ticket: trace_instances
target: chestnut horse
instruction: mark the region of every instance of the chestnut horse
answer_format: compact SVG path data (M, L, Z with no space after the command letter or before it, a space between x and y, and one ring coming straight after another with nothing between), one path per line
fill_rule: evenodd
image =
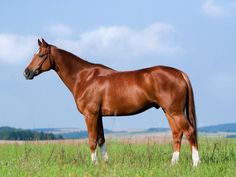
M66 51L49 44L42 39L42 41L38 40L39 49L34 55L32 60L24 72L25 79L31 79L40 74L51 69L55 71L66 85L73 95L78 109L84 116L88 131L89 144L91 152L91 156L92 162L97 163L96 147L99 146L104 160L107 161L108 157L106 150L102 118L104 116L121 116L138 114L152 107L158 108L162 108L167 118L172 131L173 139L173 148L174 150L171 161L173 165L178 162L181 145L181 140L184 133L189 142L192 153L193 166L197 166L200 161L198 153L197 130L193 92L192 87L187 75L183 72L174 68L163 66L158 66L132 71L119 72L103 65L88 62Z

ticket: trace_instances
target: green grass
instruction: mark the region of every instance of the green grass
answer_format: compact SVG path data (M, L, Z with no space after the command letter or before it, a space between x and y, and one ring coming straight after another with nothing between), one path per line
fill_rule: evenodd
M0 176L3 177L27 176L31 177L35 176L42 177L67 177L84 176L89 177L102 176L113 177L120 176L118 177L158 176L165 177L178 176L221 177L236 177L236 139L212 138L201 138L199 144L200 148L199 151L201 159L201 164L196 168L192 167L191 153L188 144L183 144L180 156L180 160L178 164L174 166L169 165L172 153L172 148L171 144L125 144L120 142L108 140L107 145L109 159L109 163L102 163L100 159L98 166L91 164L89 148L87 144L70 144L64 143L60 144L46 143L45 144L37 143L11 144L0 144Z

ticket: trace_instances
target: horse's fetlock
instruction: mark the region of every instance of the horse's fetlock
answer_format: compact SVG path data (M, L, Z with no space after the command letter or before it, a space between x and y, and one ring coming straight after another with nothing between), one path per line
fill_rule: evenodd
M96 140L95 141L91 140L90 139L89 144L91 151L94 151L95 150L97 145Z

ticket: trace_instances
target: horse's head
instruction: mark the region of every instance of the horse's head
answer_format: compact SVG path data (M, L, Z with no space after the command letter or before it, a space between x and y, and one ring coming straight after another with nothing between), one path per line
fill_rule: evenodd
M24 72L24 75L26 79L33 79L33 78L41 73L49 70L52 69L52 60L50 56L50 51L51 45L49 45L43 38L41 42L38 38L38 42L39 48L35 54L34 55L30 63L27 67Z

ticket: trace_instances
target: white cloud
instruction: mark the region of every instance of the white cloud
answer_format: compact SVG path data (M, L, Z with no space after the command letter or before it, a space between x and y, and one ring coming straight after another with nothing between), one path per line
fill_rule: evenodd
M9 64L18 63L27 59L28 58L30 53L33 53L35 41L35 37L31 36L23 36L12 34L10 34L0 33L0 62Z
M72 29L67 26L66 26L62 24L56 24L58 25L53 25L51 26L47 29L46 30L51 33L52 36L56 37L60 36L67 37L72 35L73 33Z
M101 27L93 31L87 32L81 34L79 40L57 40L57 43L68 49L75 51L79 51L81 54L86 55L100 57L112 57L119 56L119 58L124 56L131 57L141 57L145 55L168 55L173 54L180 51L182 49L176 45L172 39L175 30L171 25L164 23L155 23L143 29L139 30L134 30L130 28L125 26L121 26Z
M208 15L216 17L218 16L222 16L225 12L224 8L220 6L215 4L214 0L207 0L203 3L202 7L203 11Z
M174 35L175 31L174 27L166 23L155 23L143 29L135 30L125 26L119 26L101 27L92 31L81 33L81 35L69 37L67 36L72 34L70 28L63 25L57 27L55 26L49 29L49 32L60 32L66 34L61 37L63 38L54 37L54 41L48 41L48 42L72 52L81 55L86 58L101 58L103 59L118 58L124 61L128 59L131 60L135 58L145 58L145 56L166 55L170 55L178 53L182 49L171 39ZM0 62L9 63L16 63L25 60L30 57L36 48L37 44L37 36L23 36L11 34L0 34Z

